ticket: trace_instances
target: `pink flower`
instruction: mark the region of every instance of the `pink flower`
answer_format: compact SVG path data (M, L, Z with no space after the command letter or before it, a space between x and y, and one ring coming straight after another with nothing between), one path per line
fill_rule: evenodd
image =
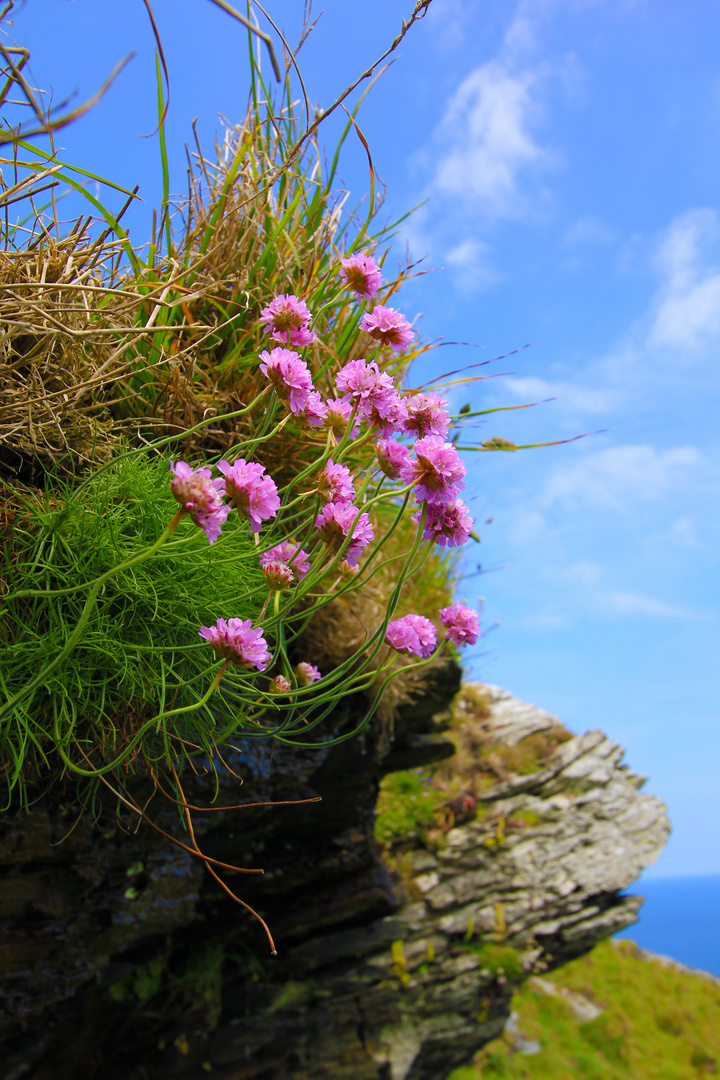
M394 648L399 651L404 651L425 658L432 654L436 646L436 629L430 620L417 614L410 614L390 623L386 632L386 641Z
M303 687L311 684L312 682L320 680L322 676L318 668L308 662L300 662L295 669L295 674L299 685Z
M415 432L418 438L422 438L428 435L434 435L445 438L447 434L449 425L449 417L445 408L448 403L433 393L428 394L417 393L406 401L408 413L405 428L407 432Z
M250 620L232 618L227 621L219 619L214 627L201 627L198 635L209 641L218 656L228 660L236 665L248 669L254 666L263 672L272 658L260 628L253 628Z
M345 284L363 298L370 299L376 295L382 282L381 270L370 255L358 254L341 259L341 265L340 276Z
M401 474L401 470L411 466L411 456L408 447L394 440L382 439L377 442L375 447L378 463L383 472L391 479L398 479Z
M278 675L272 679L268 687L268 692L272 694L285 694L291 691L291 686L288 680L283 675Z
M460 602L455 602L448 607L441 609L439 613L443 625L446 629L448 639L457 645L475 644L480 634L479 619L476 612Z
M232 465L222 459L218 464L218 469L225 475L225 490L231 502L237 509L240 514L248 518L253 532L259 533L263 520L275 516L280 506L280 501L275 483L269 476L265 476L265 468L258 463L248 462L241 458Z
M462 500L458 498L454 502L442 503L427 503L423 534L423 539L434 541L443 547L448 546L462 546L468 539L474 523ZM421 515L419 510L413 517L414 522L420 523Z
M352 412L352 407L349 401L335 398L327 400L326 405L327 409L326 422L327 426L334 432L336 436L343 436L347 428ZM355 424L350 435L354 438L359 432L359 425Z
M336 377L336 385L341 392L345 391L358 411L358 416L369 416L374 407L379 407L395 399L398 395L392 379L388 374L381 372L376 362L368 362L363 359L355 359L345 364Z
M348 502L354 497L355 490L350 471L346 466L334 463L331 457L319 475L317 488L320 496L325 502Z
M302 407L295 410L298 420L310 427L316 428L321 427L327 415L327 407L318 391L312 390L306 396Z
M184 461L170 462L171 470L174 474L170 482L171 492L176 500L192 518L195 523L204 530L211 545L220 535L222 526L226 521L231 508L223 504L222 497L225 492L225 481L221 478L211 479L211 470L205 467L194 470Z
M262 571L264 579L269 589L273 591L282 591L290 588L294 581L294 575L292 569L284 563L279 561L266 562L262 567Z
M288 402L291 411L296 415L304 410L309 395L313 390L312 376L307 365L296 352L288 349L276 347L269 352L265 349L260 355L260 369L269 379L279 397Z
M407 418L407 408L405 403L393 389L392 393L374 403L368 415L370 424L377 429L380 435L387 437L393 434L404 432Z
M356 566L359 556L366 545L374 539L374 531L367 513L358 513L357 507L350 503L330 503L326 505L317 516L315 526L321 538L333 552L338 552L352 529L352 540L343 554L350 568Z
M415 496L418 501L439 502L446 502L455 497L465 486L462 478L467 471L459 456L455 447L438 436L428 436L415 442L414 447L416 460L402 469L401 475L405 483L415 483Z
M264 568L271 563L280 562L288 566L296 576L298 580L302 580L308 572L310 565L310 558L307 552L301 549L297 543L285 540L260 555L260 565Z
M263 332L271 334L273 340L300 347L312 344L318 336L308 329L312 316L304 301L300 300L293 294L280 294L265 308L261 312L260 322L266 324Z
M389 345L397 352L413 341L416 336L409 323L401 313L395 309L377 305L370 314L364 314L359 327L383 345Z

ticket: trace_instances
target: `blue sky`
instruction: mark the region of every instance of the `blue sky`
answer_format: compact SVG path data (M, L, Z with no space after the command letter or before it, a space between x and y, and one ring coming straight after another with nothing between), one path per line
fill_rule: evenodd
M475 434L527 443L594 433L576 443L520 453L468 455L468 495L484 542L470 552L465 572L491 571L462 580L462 593L471 603L483 596L485 626L498 625L467 659L473 674L553 711L575 731L598 726L628 749L627 760L668 803L675 833L652 874L667 875L720 872L720 635L718 623L720 330L720 6L707 0L687 4L659 0L436 0L364 104L359 118L387 192L389 219L423 203L398 239L396 261L406 250L438 270L414 281L401 303L426 338L476 343L439 349L412 373L416 381L533 343L490 370L509 373L452 399L482 407L540 401L536 408L498 415ZM131 187L138 181L146 203L128 216L136 242L144 237L158 182L156 141L137 137L155 127L154 45L142 4L102 5L90 0L30 0L16 16L17 38L32 50L34 76L61 97L74 88L88 96L124 54L138 53L97 109L58 138L68 158ZM245 45L241 30L206 0L156 0L154 8L169 59L172 97L168 131L175 191L184 181L184 148L194 116L206 146L218 126L217 114L239 121L248 95ZM388 44L412 6L408 0L326 0L324 13L299 58L311 99L325 106ZM359 146L343 158L342 178L358 197L368 182ZM299 0L268 0L268 11L296 38Z

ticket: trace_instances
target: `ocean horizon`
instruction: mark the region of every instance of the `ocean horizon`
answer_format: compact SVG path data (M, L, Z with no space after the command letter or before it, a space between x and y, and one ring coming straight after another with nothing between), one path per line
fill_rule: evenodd
M720 874L665 878L653 878L639 881L625 891L626 895L645 896L645 902L640 909L638 922L614 936L631 940L643 949L669 957L691 967L708 972L720 978Z

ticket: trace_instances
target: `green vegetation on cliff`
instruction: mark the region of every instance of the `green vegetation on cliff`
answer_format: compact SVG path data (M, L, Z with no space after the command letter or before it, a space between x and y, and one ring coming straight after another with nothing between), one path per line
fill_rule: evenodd
M473 1066L455 1069L447 1080L477 1080L482 1077L502 1077L513 1080L683 1080L715 1074L720 1064L720 984L646 957L632 942L605 942L597 946L591 953L553 972L548 978L532 979L513 998L513 1018L504 1035L480 1051Z

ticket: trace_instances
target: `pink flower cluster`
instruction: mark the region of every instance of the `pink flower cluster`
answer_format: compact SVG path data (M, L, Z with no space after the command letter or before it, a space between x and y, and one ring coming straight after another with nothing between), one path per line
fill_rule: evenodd
M425 617L415 614L410 614L389 623L387 628L386 639L396 650L410 653L425 658L432 654L436 646L436 631L432 622Z
M279 397L286 402L293 414L313 428L320 426L327 415L327 408L320 395L314 388L311 374L307 364L297 353L289 349L277 347L270 351L264 350L260 355L261 362L260 369L268 378Z
M390 346L397 352L403 349L414 340L416 335L406 318L398 310L380 305L376 305L371 313L366 313L361 320L360 329L366 332L383 346Z
M476 612L460 602L455 602L448 607L441 609L439 613L442 623L446 629L448 639L457 645L475 644L480 634L479 619Z
M229 498L232 505L238 509L239 513L247 518L254 533L259 533L264 519L276 516L280 501L274 481L266 475L264 467L257 463L247 462L241 458L232 465L222 459L218 464L218 468L224 475L225 492Z
M324 502L348 502L355 496L355 489L350 471L347 467L335 462L330 457L318 477L317 491Z
M341 265L340 276L347 287L351 289L364 299L370 299L376 296L382 282L381 272L379 267L370 255L358 254L341 259Z
M295 674L299 685L303 687L321 679L322 675L318 668L308 662L300 662L295 669Z
M264 325L264 332L270 334L273 340L298 347L304 347L313 343L318 337L309 327L312 316L304 301L300 300L293 294L280 294L266 307L262 309L260 321Z
M427 658L435 651L437 636L433 623L425 617L415 614L410 614L389 623L384 639L396 650ZM447 638L457 645L474 644L480 635L478 614L461 602L455 602L439 611L441 621L447 632Z
M382 439L377 442L375 447L378 464L387 477L391 479L396 479L400 478L402 471L408 469L411 465L410 448L395 440L389 439Z
M222 498L225 492L225 481L221 478L211 479L211 469L201 468L194 470L184 461L170 462L171 470L174 474L170 481L172 495L198 526L204 530L211 545L220 535L222 526L226 521L230 508L223 504Z
M467 472L453 443L445 442L441 437L432 435L417 440L414 446L415 460L400 473L404 482L415 484L415 495L418 501L426 501L430 503L445 503L456 496L465 486L462 478Z
M351 540L344 553L345 559L350 567L355 567L363 550L374 538L374 531L367 512L360 513L356 506L347 502L329 502L316 517L315 526L319 535L332 552L338 552L347 538L351 535Z
M474 523L463 501L458 499L444 503L427 503L423 532L423 539L430 540L443 547L447 546L454 547L463 545L469 538ZM420 524L422 512L418 511L412 519Z
M345 395L342 400L354 408L358 417L368 420L384 437L404 430L407 413L405 402L400 398L392 378L386 373L382 372L374 361L368 363L365 359L356 359L345 364L336 377L336 385L339 391Z
M449 416L446 410L447 402L434 394L417 393L407 400L407 417L405 425L405 431L415 433L417 438L422 438L428 435L440 436L444 439L447 435L449 426Z
M285 565L298 580L302 580L308 572L310 565L310 557L298 544L292 541L284 541L260 555L260 564L263 569L272 564L278 564Z
M254 667L263 672L272 658L260 627L253 628L251 620L243 620L232 618L227 621L218 618L216 625L211 627L201 627L199 635L209 642L218 656L229 661L233 664L246 669Z

